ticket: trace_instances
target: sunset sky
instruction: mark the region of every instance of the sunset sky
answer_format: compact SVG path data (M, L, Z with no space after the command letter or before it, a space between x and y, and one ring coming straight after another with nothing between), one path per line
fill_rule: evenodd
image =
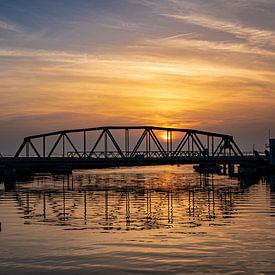
M275 0L266 0L97 0L0 0L0 153L13 153L25 135L64 129L110 125L150 125L200 129L232 134L243 149L250 150L253 144L261 151L267 141L269 130L275 137Z

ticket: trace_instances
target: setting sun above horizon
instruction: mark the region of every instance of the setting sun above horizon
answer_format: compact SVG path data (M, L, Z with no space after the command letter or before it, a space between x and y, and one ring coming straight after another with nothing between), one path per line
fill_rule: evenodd
M173 134L170 132L165 131L160 133L159 132L159 136L161 140L166 142L172 140L172 139L176 139L177 137L174 132Z

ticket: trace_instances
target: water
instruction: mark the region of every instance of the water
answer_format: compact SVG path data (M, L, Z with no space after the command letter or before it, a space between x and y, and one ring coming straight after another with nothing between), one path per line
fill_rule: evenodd
M275 188L274 179L253 179L241 181L220 175L204 177L194 173L190 166L156 166L146 167L78 171L69 176L60 176L56 177L41 175L24 182L17 182L13 190L4 192L4 184L0 184L0 217L1 227L0 274L66 273L127 274L141 273L146 274L206 274L224 273L235 274L275 274Z

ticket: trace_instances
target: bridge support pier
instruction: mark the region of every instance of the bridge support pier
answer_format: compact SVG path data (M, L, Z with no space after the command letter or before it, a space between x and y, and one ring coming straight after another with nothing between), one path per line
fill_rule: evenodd
M17 177L16 176L16 172L14 168L6 166L2 167L0 167L0 177L3 178L8 179Z
M227 166L228 165L224 164L222 166L222 173L223 175L227 175Z
M8 191L14 190L16 183L16 173L15 169L14 169L10 167L0 167L0 177L2 181L4 184L5 189L6 193Z
M234 164L228 164L228 175L231 176L235 174L235 169Z
M15 179L9 178L10 179L5 179L4 182L5 192L11 191L15 189L16 183Z

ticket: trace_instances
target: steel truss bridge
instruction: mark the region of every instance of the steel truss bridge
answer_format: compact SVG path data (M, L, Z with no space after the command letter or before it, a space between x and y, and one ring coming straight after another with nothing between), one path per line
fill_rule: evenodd
M59 131L25 137L21 145L13 157L9 158L4 157L0 158L0 165L8 165L17 168L28 168L38 171L48 171L54 169L85 169L101 167L141 165L166 164L189 164L212 163L229 164L240 163L254 160L253 157L244 156L244 155L234 140L233 136L211 132L189 129L168 128L147 126L111 126L109 127L103 127L78 129Z

